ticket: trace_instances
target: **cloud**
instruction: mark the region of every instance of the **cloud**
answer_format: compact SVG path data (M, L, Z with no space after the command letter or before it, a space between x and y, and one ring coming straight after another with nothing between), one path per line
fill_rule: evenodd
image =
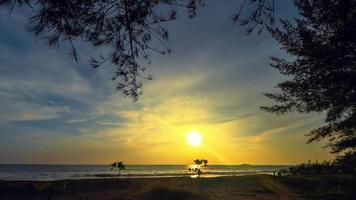
M218 120L214 122L211 123L215 124L220 124L232 122L243 119L247 118L253 115L252 113L248 113L246 114L240 115L227 118Z
M6 68L18 68L19 71L28 74L24 77L18 74L8 74L6 77L0 74L0 96L2 97L0 100L0 108L1 112L0 116L2 120L38 120L59 118L63 114L67 114L71 113L71 105L64 102L60 102L62 98L76 99L79 101L85 102L85 96L89 94L90 88L84 79L78 74L72 70L63 68L59 65L58 68L53 67L32 67L33 71L20 68L16 65L3 67ZM56 80L58 76L62 76L63 80Z
M43 120L59 118L60 114L63 113L68 113L71 111L67 108L69 107L61 107L63 108L58 107L56 108L46 107L43 106L35 110L31 110L23 111L19 115L15 120L18 121L24 121Z
M102 120L104 121L99 120L95 122L97 123L97 124L105 126L124 126L124 124L122 123L112 121L108 121Z
M4 98L0 100L1 105L6 105L6 107L3 106L1 107L0 118L1 121L20 121L39 120L43 120L59 118L63 114L67 114L71 112L70 108L67 106L54 106L42 105L34 103L21 102L21 100L15 99L15 101L11 101Z
M110 81L115 66L106 65L96 70L89 69L86 58L106 50L95 50L79 42L78 47L82 60L77 63L69 59L64 49L54 50L49 48L41 41L36 42L22 29L26 18L23 13L0 18L0 52L0 122L1 136L7 140L0 140L0 158L12 156L11 149L20 147L27 150L17 154L18 160L30 158L29 150L38 151L36 159L43 160L41 152L47 152L53 146L57 147L56 153L58 159L66 160L69 154L74 153L79 156L72 158L90 161L92 154L96 154L98 160L110 153L112 159L116 159L118 153L136 161L146 160L161 157L168 160L173 158L169 154L174 154L180 162L184 162L183 155L195 156L202 152L193 152L185 145L185 133L190 130L200 130L204 136L204 141L218 157L238 161L245 152L247 161L252 155L263 155L274 145L267 143L279 139L281 134L296 135L321 123L315 115L311 116L288 115L282 118L261 112L258 107L268 101L261 92L269 91L282 77L268 65L268 55L282 55L277 44L265 32L260 36L245 36L241 30L226 20L226 13L234 11L236 2L231 0L223 3L209 3L194 20L182 18L168 25L172 38L169 43L175 52L170 56L152 55L152 65L147 68L156 78L152 81L144 81L144 92L138 102L122 97L115 89L116 82ZM289 144L300 144L302 141L293 141ZM282 152L289 152L288 146ZM7 155L3 151L5 144ZM0 11L1 17L5 11Z

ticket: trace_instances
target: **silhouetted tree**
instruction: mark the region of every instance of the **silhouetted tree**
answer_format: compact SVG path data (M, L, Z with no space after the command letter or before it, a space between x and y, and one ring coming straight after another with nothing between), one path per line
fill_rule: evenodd
M200 176L203 172L203 168L207 167L208 161L209 160L201 159L197 159L193 161L195 166L191 168L188 169L189 171L194 173L195 174L199 177L200 177Z
M199 166L206 167L208 162L208 160L204 159L196 159L195 161L194 159L194 164Z
M164 54L172 52L164 43L169 38L169 34L163 24L176 18L177 11L176 7L182 7L187 8L190 17L195 16L197 5L202 4L201 0L0 0L0 7L7 7L11 9L17 6L21 6L26 5L31 7L35 14L30 18L27 29L37 37L46 41L50 47L58 47L61 41L67 42L71 50L70 53L77 62L79 57L78 52L75 46L75 41L79 40L87 42L96 47L104 47L110 50L106 55L91 59L91 65L96 68L107 62L117 66L112 80L118 80L117 89L127 96L133 97L136 101L142 91L142 79L153 79L150 75L146 76L143 72L145 71L144 63L150 63L148 50ZM150 44L154 40L161 44L161 48L156 48Z
M314 162L309 161L306 163L299 164L289 168L280 170L278 174L285 175L293 174L296 175L318 175L329 174L346 173L339 170L338 166L334 164L335 163L330 161L326 161L319 163L318 161Z
M283 175L287 175L291 174L298 175L302 174L306 175L337 174L343 174L356 175L356 157L354 153L348 152L343 155L344 156L339 156L335 159L332 161L325 161L320 163L319 161L313 162L309 161L306 163L299 164L288 168L280 170L279 173Z
M354 174L352 175L356 176L356 152L347 152L345 155L337 157L334 162L334 166L335 164L339 170L340 171L344 173Z
M118 81L117 90L121 91L125 96L129 96L137 100L142 91L142 80L151 80L152 76L145 73L145 63L150 64L149 51L153 51L162 54L168 54L172 51L167 47L165 43L169 38L169 31L163 26L165 22L176 20L177 8L182 7L188 10L189 17L194 17L198 6L203 4L204 0L0 0L0 8L7 7L12 10L14 7L26 5L30 7L34 14L30 19L27 28L36 37L45 40L50 47L59 47L59 42L66 42L69 46L71 55L76 62L79 58L79 54L75 46L76 40L85 41L96 47L104 47L110 50L106 55L102 55L97 58L91 58L90 64L95 68L107 63L115 65L116 69L112 79ZM247 33L250 33L257 28L259 33L266 28L274 24L275 18L274 0L243 0L239 11L233 15L233 21L247 27ZM150 44L154 40L161 44L161 48L156 48Z
M283 28L268 28L274 38L282 45L282 49L292 56L287 59L271 57L273 67L279 70L283 75L287 75L290 79L282 82L277 85L281 92L265 95L278 103L275 105L261 107L263 110L278 114L282 114L294 111L303 113L322 112L326 113L326 120L324 125L308 133L309 138L308 142L319 141L323 139L328 139L328 146L332 147L332 152L355 152L356 148L356 39L356 0L296 0L295 5L299 11L300 17L293 22L282 19Z
M233 14L232 19L234 22L243 26L247 27L246 32L248 34L252 33L256 28L259 34L268 27L269 28L273 27L275 20L275 0L243 0L237 13Z
M125 170L126 170L126 165L121 161L119 162L115 162L110 165L111 166L111 170L117 169L119 172L120 175L120 171Z

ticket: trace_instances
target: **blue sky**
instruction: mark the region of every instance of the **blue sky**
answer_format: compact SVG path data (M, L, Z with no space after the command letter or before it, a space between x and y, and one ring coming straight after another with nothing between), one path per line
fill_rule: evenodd
M274 91L273 86L285 78L269 66L268 55L286 56L268 33L245 35L242 27L233 24L228 18L239 8L239 2L231 0L207 2L205 7L200 9L196 18L189 20L184 11L179 13L178 20L167 24L172 37L168 43L174 53L169 56L158 55L152 52L152 63L147 69L156 78L152 81L146 81L144 85L144 93L138 102L122 97L115 89L115 82L110 80L115 66L106 65L96 70L90 68L88 64L89 57L106 51L101 49L95 49L78 40L80 59L77 63L69 57L65 43L58 49L50 49L40 40L35 40L24 28L30 14L28 10L16 9L10 14L4 9L0 11L0 109L0 163L108 163L117 159L130 163L186 163L196 156L204 156L216 163L290 164L318 158L320 160L330 158L327 149L320 148L322 144L305 144L306 138L303 134L322 123L323 117L317 114L305 115L296 114L280 117L260 111L258 107L272 103L261 93ZM176 151L180 144L183 149L186 141L179 139L191 129L200 131L205 139L205 145L209 150L185 148L182 154ZM296 14L290 1L282 1L277 5L278 15L291 18Z

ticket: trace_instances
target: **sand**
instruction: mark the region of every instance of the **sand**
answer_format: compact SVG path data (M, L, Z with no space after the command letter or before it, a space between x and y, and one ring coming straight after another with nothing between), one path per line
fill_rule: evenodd
M276 177L268 175L252 175L250 176L228 177L204 178L164 178L106 179L76 180L66 180L46 182L47 181L0 181L0 199L55 199L59 200L64 199L78 199L99 200L103 199L107 200L114 199L133 200L138 199L149 200L153 199L162 200L218 199L225 200L233 199L242 200L285 200L314 199L353 199L356 194L354 193L355 179L351 177Z

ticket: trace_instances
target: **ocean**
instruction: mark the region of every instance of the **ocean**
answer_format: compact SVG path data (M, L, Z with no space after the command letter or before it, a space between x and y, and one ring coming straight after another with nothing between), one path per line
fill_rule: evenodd
M53 180L72 179L105 178L111 178L115 177L120 178L140 178L145 177L149 178L170 177L180 177L193 176L188 171L189 165L127 165L125 171L121 171L118 177L118 171L112 170L109 165L38 165L16 164L2 164L0 167L0 180ZM205 168L202 177L232 176L236 176L256 174L271 174L275 171L289 167L286 165L210 165Z

